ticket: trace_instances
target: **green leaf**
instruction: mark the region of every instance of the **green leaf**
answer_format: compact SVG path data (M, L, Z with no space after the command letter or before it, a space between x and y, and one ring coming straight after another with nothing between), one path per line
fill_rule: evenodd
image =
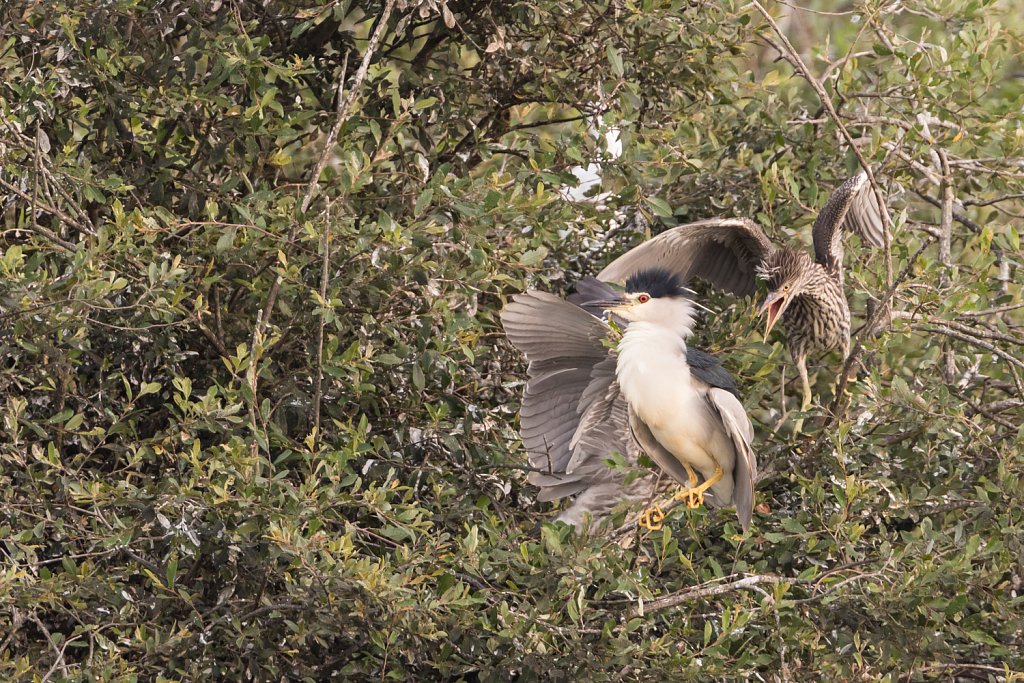
M415 204L413 213L415 217L419 217L430 204L433 196L433 188L427 188L418 197Z
M621 77L624 75L624 68L621 56L615 46L609 43L606 47L606 53L613 72L616 76Z
M673 216L673 211L670 205L662 199L655 197L647 197L645 201L652 209L657 216L664 217L669 217Z
M520 256L519 264L523 266L534 266L541 263L548 255L548 249L544 245L537 248L527 251Z

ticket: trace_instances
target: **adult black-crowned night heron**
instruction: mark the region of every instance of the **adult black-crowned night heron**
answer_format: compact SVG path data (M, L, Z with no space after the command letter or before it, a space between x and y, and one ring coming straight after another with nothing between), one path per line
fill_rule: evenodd
M812 229L814 258L802 250L774 246L759 226L748 219L712 219L679 226L666 231L617 258L600 272L596 278L605 282L620 282L639 268L664 267L687 280L697 277L739 296L753 295L758 275L766 281L769 292L760 310L766 319L765 339L781 317L787 332L789 349L801 377L803 394L802 410L808 410L812 396L806 363L809 353L823 354L839 347L845 360L850 351L850 314L843 283L843 231L852 231L877 248L883 245L883 222L866 174L861 172L841 185L832 195L818 216Z
M746 531L751 520L756 463L752 449L753 429L730 378L711 355L689 349L684 341L691 334L695 305L681 278L663 269L647 268L627 277L624 294L593 279L581 282L575 304L548 293L531 291L515 296L500 315L508 337L529 359L528 379L520 414L521 437L534 470L528 480L541 488L541 501L576 495L576 501L557 518L580 527L586 516L601 517L623 500L637 500L653 494L657 477L642 476L627 484L623 471L610 468L606 461L617 453L634 465L642 450L665 472L686 486L677 496L693 508L702 503L706 491L710 502L721 505L735 504L741 526ZM660 521L660 509L650 510L640 522L652 528ZM612 325L587 311L611 313L623 326Z

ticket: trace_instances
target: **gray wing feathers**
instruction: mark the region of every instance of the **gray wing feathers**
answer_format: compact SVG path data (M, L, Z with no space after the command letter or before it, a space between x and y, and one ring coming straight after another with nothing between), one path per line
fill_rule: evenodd
M515 296L501 314L501 322L510 341L525 354L529 363L527 384L520 412L520 431L531 467L542 471L529 473L528 481L541 489L537 499L544 502L575 495L576 499L557 519L579 526L586 515L597 518L611 512L618 503L648 496L657 477L652 473L639 477L628 486L624 484L625 472L608 468L605 460L617 451L629 462L636 463L637 449L628 431L628 409L615 381L615 356L603 343L610 330L602 321L573 304L547 293L531 291Z
M725 290L740 296L753 294L756 289L756 268L773 247L760 227L748 219L733 218L729 219L709 219L672 228L641 244L613 261L598 274L598 279L607 282L621 282L638 270L651 267L663 267L678 273L686 280L696 277L707 281Z
M601 344L609 329L599 319L551 294L531 291L514 297L501 314L501 320L510 341L525 354L529 362L528 379L520 414L521 435L532 467L558 473L566 471L571 455L570 443L579 425L579 401L592 382L592 372L597 365L608 358L610 351Z
M733 378L722 366L717 357L688 345L687 350L687 362L690 367L691 374L697 379L711 386L726 390L739 397L739 390Z
M881 247L884 243L883 231L885 226L866 173L862 171L842 184L832 195L817 217L812 231L816 261L833 271L841 268L843 255L842 232L852 232L859 235L864 241L876 247Z
M587 461L596 458L602 460L614 452L627 456L629 441L628 418L628 404L620 394L618 385L614 378L615 368L615 357L611 356L606 360L596 364L591 374L591 383L581 396L577 411L580 415L579 423L570 442L572 456L564 470L571 475Z
M723 389L711 388L708 393L708 400L719 415L728 435L732 439L736 454L734 469L732 475L734 481L733 500L741 526L744 531L748 530L753 512L754 484L757 472L756 460L752 447L754 435L752 425L742 404L734 395Z
M689 477L683 465L658 441L644 421L631 410L629 416L629 423L632 434L642 449L660 468L682 484L688 483Z

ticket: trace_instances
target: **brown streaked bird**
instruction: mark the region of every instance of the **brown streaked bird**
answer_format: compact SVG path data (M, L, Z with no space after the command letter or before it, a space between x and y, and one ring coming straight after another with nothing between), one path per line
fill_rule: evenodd
M758 276L766 281L768 293L759 313L766 317L765 338L781 317L787 333L789 349L801 377L803 396L802 411L810 407L812 396L806 363L810 354L821 354L839 348L846 360L850 350L850 313L843 282L843 232L853 232L875 247L883 246L883 222L866 173L862 172L843 183L832 195L817 217L812 230L814 258L802 250L774 246L760 227L751 220L739 218L705 220L672 228L641 244L613 261L596 276L603 282L621 282L638 268L664 267L686 279L699 278L739 296L753 295Z
M528 380L520 413L521 436L533 469L528 480L541 488L541 502L576 495L575 501L556 518L579 527L585 519L605 516L622 501L650 498L657 488L657 478L652 472L630 479L624 470L609 467L607 460L618 454L633 467L643 451L665 472L686 487L676 496L692 507L700 505L706 495L715 505L735 504L741 527L748 530L752 514L756 462L752 448L753 430L731 378L711 355L687 347L696 306L680 277L660 268L647 268L629 276L623 293L591 278L580 282L572 303L551 294L532 290L515 296L500 315L507 337L529 359ZM640 523L655 529L663 516L657 505L640 517ZM612 326L593 313L612 315L621 325Z

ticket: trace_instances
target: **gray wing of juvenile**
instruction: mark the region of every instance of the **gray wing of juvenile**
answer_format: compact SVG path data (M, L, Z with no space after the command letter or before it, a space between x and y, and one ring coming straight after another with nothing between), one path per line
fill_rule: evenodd
M600 281L620 283L639 270L652 267L666 268L681 275L686 281L696 277L739 296L751 295L756 291L757 269L773 246L759 226L751 220L739 218L705 220L674 227L637 246L613 261L597 275Z

